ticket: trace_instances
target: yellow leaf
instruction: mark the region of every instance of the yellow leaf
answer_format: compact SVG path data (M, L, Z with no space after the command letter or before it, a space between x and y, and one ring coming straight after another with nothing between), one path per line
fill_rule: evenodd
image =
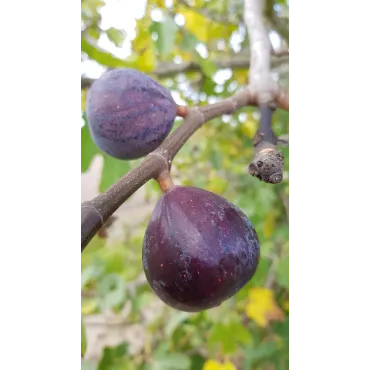
M203 366L203 370L220 370L220 368L221 364L219 362L212 360L207 360L204 364Z
M208 190L214 193L219 194L223 193L227 188L228 186L228 181L227 181L224 179L215 175L211 177L209 187L208 185Z
M190 61L191 63L194 59L194 55L190 52L187 52L179 49L178 54L181 58L181 60L185 62ZM190 72L188 75L188 76L190 80L191 75ZM206 104L206 102L203 102L203 104Z
M145 15L144 17L136 21L136 36L132 43L132 48L136 56L137 54L137 59L135 64L136 68L144 72L149 72L154 70L156 66L155 47L154 43L151 37L151 33L148 30L151 24L151 20L149 16Z
M95 300L85 300L87 301L83 301L81 305L81 314L84 315L92 314L92 313L96 312L97 308L98 308L97 303Z
M287 311L289 311L289 300L284 300L281 305L282 305L283 309Z
M237 26L226 26L219 23L216 23L206 18L202 15L190 9L183 6L179 6L177 12L183 15L185 19L185 24L186 28L194 34L200 41L207 42L211 39L215 39L224 38L228 39L231 35L237 28Z
M241 129L244 134L248 137L252 139L254 136L257 130L258 126L258 122L250 115L248 115L247 120L242 124Z
M200 8L205 5L205 2L209 0L196 0L194 1L194 5L196 8Z
M207 360L203 366L203 369L201 370L237 370L235 366L231 362L227 361L225 363L221 363L217 361L211 360Z
M239 154L239 152L236 147L232 146L231 148L230 146L229 154L233 156L235 156Z
M189 9L180 7L182 8L178 12L184 16L186 21L186 28L192 32L200 41L202 41L206 42L208 39L207 21L204 17L197 13L196 13Z
M153 44L147 47L143 53L139 56L137 61L136 63L136 67L143 72L150 72L154 70L156 66L156 62L154 46Z
M233 363L232 363L228 361L226 361L223 366L223 370L237 370Z
M236 70L238 71L234 71L234 76L235 80L240 84L238 85L244 85L248 83L248 80L249 70Z
M133 51L139 53L146 48L147 48L151 41L151 38L149 37L149 33L146 33L141 30L140 27L145 27L145 25L140 26L140 22L143 20L138 20L137 23L137 33L135 38L132 42L132 45Z
M84 111L85 111L86 99L86 92L85 90L81 90L81 110Z
M275 300L273 291L269 289L265 288L257 288L251 288L248 294L248 300L245 309L247 315L259 325L263 327L267 327L270 321L284 321L284 316L283 311L279 308Z
M147 3L151 3L155 5L156 5L161 8L165 8L165 0L151 0Z
M265 219L263 230L263 233L266 239L270 238L275 228L276 218L276 214L274 211L270 211L267 215Z
M228 158L224 157L222 159L222 167L224 170L229 169L232 167L232 163Z
M145 48L147 47L150 42L151 38L151 34L148 30L151 24L151 19L149 15L150 14L145 14L141 19L137 19L136 22L136 36L134 40L132 42L132 47L134 52L139 52Z

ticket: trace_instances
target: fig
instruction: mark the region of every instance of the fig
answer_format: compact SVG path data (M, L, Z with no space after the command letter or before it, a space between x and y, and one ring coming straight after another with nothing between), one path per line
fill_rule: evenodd
M236 293L251 280L256 271L260 256L260 247L258 237L254 228L247 216L237 207L222 197L208 191L193 187L174 186L164 194L155 206L146 230L143 245L142 263L146 277L151 287L157 296L168 305L176 309L189 312L197 312L217 306Z
M153 79L145 74L132 69L114 69L106 72L97 80L93 84L88 93L86 110L88 125L93 141L103 152L115 158L128 160L143 157L157 148L171 131L176 115L176 105L169 91Z

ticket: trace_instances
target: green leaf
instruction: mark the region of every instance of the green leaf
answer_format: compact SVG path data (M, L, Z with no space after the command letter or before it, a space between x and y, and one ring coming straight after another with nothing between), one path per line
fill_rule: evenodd
M232 338L227 338L228 331L226 326L225 325L221 323L216 323L218 324L214 325L210 332L209 338L208 339L208 343L207 343L211 348L219 344L221 344L223 353L231 353L235 350L235 345L234 341L230 340Z
M94 259L95 254L103 248L105 244L105 239L101 238L97 235L92 238L92 239L89 244L88 248L85 249L84 252L81 257L81 268L83 269L90 265L95 263L95 257Z
M100 191L102 192L112 185L130 170L130 164L126 161L122 161L104 154L104 162L103 167L100 184Z
M161 358L163 357L170 352L170 342L166 341L159 342L155 350L154 357L157 358Z
M100 34L101 30L97 27L92 27L87 30L87 33L92 39L97 40L100 38Z
M157 40L155 42L156 47L161 57L164 58L172 52L178 28L172 17L166 16L163 22L153 22L150 28L150 32L156 32L158 36Z
M81 129L81 172L83 172L87 171L91 162L95 155L99 153L97 146L96 146L91 137L87 124L85 124ZM84 113L84 118L86 123L86 118Z
M219 344L221 344L223 354L231 354L235 353L239 345L240 344L245 343L244 344L252 342L252 337L248 330L240 323L236 322L232 322L227 324L218 323L211 328L210 334L208 340L208 346L213 349Z
M196 46L198 42L198 40L195 35L189 31L183 36L181 44L181 49L186 52L194 52Z
M123 343L118 346L114 347L106 347L104 350L103 355L99 363L98 370L121 370L126 368L125 365L127 359L125 359L126 355L128 352L128 345L125 343Z
M111 27L106 32L107 36L112 43L116 45L114 46L121 47L125 38L125 36L124 32L115 28Z
M204 364L206 361L206 359L202 356L198 354L195 354L191 356L191 365L190 370L197 370L202 369Z
M228 328L230 335L233 335L238 342L238 343L247 344L251 344L253 339L251 334L247 328L243 326L240 322L231 322Z
M85 361L81 363L81 370L98 370L98 365L96 363L86 362Z
M85 38L81 37L81 51L87 53L88 57L96 61L100 64L104 66L111 67L120 68L129 66L128 63L114 56L110 53L87 41Z
M207 77L212 78L213 75L217 72L217 68L214 63L210 60L208 59L204 59L199 56L197 59L197 61L199 64L203 72Z
M102 0L82 0L81 3L81 16L83 20L92 21L93 21L93 24L97 24L101 19L100 10L105 4L106 3Z
M145 291L141 293L137 293L131 300L132 306L132 310L136 312L138 312L144 308L149 304L153 297L153 294L150 292L145 292Z
M186 370L190 369L191 363L190 357L180 353L168 353L164 354L159 354L154 356L154 365L153 370Z
M86 351L87 347L87 341L85 329L82 319L81 320L81 357L83 357Z
M89 265L85 268L82 270L81 277L81 288L84 288L91 280L96 279L100 277L104 271L101 267L102 266L93 265Z
M276 272L277 282L282 286L286 288L289 288L289 257L287 256L277 261Z
M289 317L287 317L284 322L276 322L273 324L273 328L275 332L285 340L287 345L288 345L289 339Z
M124 301L126 297L126 286L124 281L119 275L115 274L109 274L104 276L104 278L99 282L98 287L98 291L100 299L99 300L99 306L101 310L109 309L117 307L121 305Z
M274 204L276 200L277 196L277 194L276 193L271 191L271 188L266 185L270 185L268 184L264 183L260 183L259 195L259 199L256 202L260 208L263 212L269 212L274 208Z
M275 354L278 349L275 342L263 342L257 346L249 347L245 348L245 359L244 368L249 369L251 369L251 367L256 365L259 361L264 360L264 361L269 359Z
M202 88L204 92L208 95L214 95L215 93L215 87L218 85L208 76L204 78L203 86ZM203 71L204 73L204 70Z
M176 328L186 320L189 318L190 314L186 312L177 311L173 311L172 315L166 323L165 328L165 334L167 337L171 337L172 333L176 330Z

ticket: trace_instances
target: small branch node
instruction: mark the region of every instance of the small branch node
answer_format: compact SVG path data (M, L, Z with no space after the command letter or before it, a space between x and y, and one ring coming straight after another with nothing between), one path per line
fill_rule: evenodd
M203 114L199 109L200 108L196 107L192 109L193 112L201 118L201 124L203 125L205 122L205 118Z
M101 225L105 224L104 223L104 221L103 217L98 209L89 201L82 203L82 208L89 208L91 209L99 216Z
M254 146L255 147L262 142L264 135L264 133L260 133L260 132L256 134L253 139L252 142Z
M230 114L234 114L237 111L238 107L237 101L234 101L236 100L232 98L230 99L232 107L232 112L231 110Z
M168 153L168 150L159 148L153 152L149 153L148 156L153 156L161 160L161 165L159 171L160 172L162 172L164 170L170 171L171 165L171 160Z
M278 89L275 93L275 100L277 104L278 107L285 110L289 112L289 97L288 93L282 90L283 89Z

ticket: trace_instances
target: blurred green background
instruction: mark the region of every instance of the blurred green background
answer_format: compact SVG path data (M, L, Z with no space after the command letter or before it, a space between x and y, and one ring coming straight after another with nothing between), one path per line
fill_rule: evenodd
M83 253L81 278L83 335L87 338L87 349L83 340L82 349L86 350L81 369L117 370L140 369L183 370L288 369L289 321L289 253L288 232L289 148L282 148L285 158L284 181L277 185L264 184L247 174L247 167L254 154L251 140L257 128L259 113L255 108L243 108L233 116L224 116L206 123L184 146L173 161L172 174L175 183L203 188L225 197L243 210L254 224L261 243L261 258L258 270L252 281L236 295L217 308L195 314L184 313L165 306L152 292L143 275L141 263L141 250L144 232L152 210L161 193L157 184L152 180L130 198L116 213L112 224L93 239ZM177 103L191 106L212 103L226 98L248 83L249 46L243 19L243 0L152 1L116 1L84 0L81 4L82 29L81 34L81 109L82 113L81 146L82 200L90 199L111 185L121 176L139 164L140 160L122 162L102 154L92 142L86 125L85 98L89 84L107 68L131 67L147 73L170 89ZM288 1L268 1L266 5L265 16L273 50L286 50L288 43ZM288 88L288 56L276 55L272 57L272 74L283 87ZM287 134L289 113L277 110L273 126L277 135ZM175 123L174 130L182 122L179 118Z

